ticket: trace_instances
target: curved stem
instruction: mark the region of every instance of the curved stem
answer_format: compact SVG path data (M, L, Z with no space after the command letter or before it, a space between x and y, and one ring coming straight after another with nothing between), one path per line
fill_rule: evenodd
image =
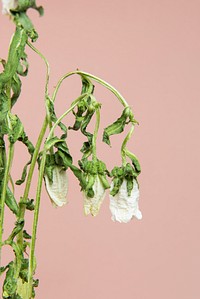
M57 95L59 89L63 81L67 78L77 73L75 72L77 71L73 71L71 72L70 72L66 74L62 77L61 78L58 82L54 90L52 97L52 101L54 102Z
M98 132L100 123L100 109L99 107L96 111L96 122L93 136L92 143L92 156L94 161L96 161L97 157L96 156L96 144Z
M127 143L130 139L133 133L134 129L134 124L132 124L132 125L129 132L126 136L122 144L121 149L122 163L124 167L126 164L126 147Z
M43 59L46 65L47 70L46 75L45 91L45 95L48 95L48 88L50 73L50 68L49 63L45 57L37 48L33 46L33 44L28 41L27 40L27 45L35 52Z
M84 75L92 79L108 89L109 90L116 96L124 107L128 107L129 106L128 104L122 95L111 85L102 79L91 74L81 71L77 70L79 71L76 71L76 74L83 75Z
M55 101L56 96L59 89L63 81L67 78L71 76L76 74L81 76L85 76L92 79L108 89L109 90L117 97L120 102L124 107L128 107L129 106L128 104L121 94L111 85L105 81L100 78L88 73L82 71L76 70L78 71L73 71L66 74L59 80L56 86L52 97L52 101Z

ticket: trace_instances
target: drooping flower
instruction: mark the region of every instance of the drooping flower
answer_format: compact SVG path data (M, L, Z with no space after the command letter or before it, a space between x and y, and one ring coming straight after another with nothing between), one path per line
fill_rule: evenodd
M98 175L96 175L93 186L92 187L93 193L93 197L90 197L86 194L89 194L85 191L83 191L84 203L84 211L85 215L87 215L91 214L92 216L96 216L99 212L100 208L105 196L105 189Z
M14 10L17 8L18 4L18 0L2 0L2 14L9 14L10 16L11 12L9 11Z
M110 193L110 208L112 216L112 220L120 222L127 223L134 217L138 219L142 219L142 214L140 210L139 209L138 203L139 197L139 190L137 181L133 178L133 187L130 193L130 195L128 195L127 186L127 180L123 178L123 181L121 185L117 194L113 196ZM114 185L115 184L111 183L111 192Z
M60 166L56 166L53 168L52 175L52 180L49 179L48 175L46 175L44 176L45 180L46 189L52 202L55 206L61 207L67 203L68 182L68 179L66 171Z

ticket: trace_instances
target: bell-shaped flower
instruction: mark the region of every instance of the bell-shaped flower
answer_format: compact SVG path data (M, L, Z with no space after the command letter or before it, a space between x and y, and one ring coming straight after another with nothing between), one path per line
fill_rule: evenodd
M10 10L14 10L16 9L18 5L18 1L16 0L2 0L2 14L11 14Z
M133 187L130 193L130 195L128 195L127 186L127 180L123 178L123 181L119 189L118 193L114 196L113 197L110 193L110 208L112 216L112 220L120 222L127 223L134 217L138 219L142 219L142 215L138 205L139 195L139 190L137 181L133 178ZM115 184L111 183L111 192L114 185Z
M61 207L67 203L68 182L68 179L66 171L60 166L55 166L52 171L52 180L49 179L48 175L46 175L44 176L45 180L46 189L53 204L54 205L60 207Z
M100 208L105 196L105 189L99 177L99 175L96 175L94 179L94 181L92 187L91 186L92 192L93 193L91 196L87 196L90 194L85 190L83 191L84 203L84 211L85 215L87 215L91 214L92 216L96 216L99 212Z

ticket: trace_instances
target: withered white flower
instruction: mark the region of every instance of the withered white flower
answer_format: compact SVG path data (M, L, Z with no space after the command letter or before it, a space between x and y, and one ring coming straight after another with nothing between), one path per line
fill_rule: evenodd
M142 219L142 215L138 205L139 195L139 191L138 184L136 180L133 180L134 185L132 190L130 196L128 196L127 187L127 183L126 179L124 179L118 193L114 196L110 195L110 208L112 215L112 220L120 222L127 223L134 217L138 219ZM111 191L113 187L113 183L111 183Z
M92 216L96 216L99 212L100 208L105 196L105 189L102 184L101 180L100 180L98 175L97 175L93 186L94 196L93 198L87 196L85 191L84 193L83 191L84 203L84 211L85 215L87 215L91 214Z
M57 166L55 168L54 166L53 172L52 183L49 179L47 175L45 175L45 181L46 189L48 193L50 198L55 206L61 207L65 204L67 203L68 182L68 179L66 171L61 168L63 167Z
M2 0L2 6L3 4L2 10L2 14L11 14L10 11L11 10L12 10L16 9L18 5L18 1L16 0Z

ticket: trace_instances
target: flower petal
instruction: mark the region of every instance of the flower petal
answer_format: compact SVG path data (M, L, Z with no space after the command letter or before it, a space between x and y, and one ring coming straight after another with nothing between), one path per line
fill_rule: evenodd
M133 180L134 185L132 190L130 196L128 196L127 187L127 181L124 179L118 193L114 196L110 195L110 208L112 215L112 220L120 222L127 223L134 217L138 219L142 219L142 215L138 205L139 195L139 190L138 185L136 180ZM111 191L113 187L113 183L111 183Z
M12 10L16 9L18 5L18 1L16 0L2 0L2 4L3 6L2 10L2 14L11 14L10 11L11 10Z
M66 171L62 169L63 168L58 166L53 169L53 182L50 181L47 175L45 175L45 181L46 189L48 193L50 198L55 205L60 207L67 203L67 199L68 185L68 180Z
M93 186L94 196L93 198L88 197L85 192L83 192L84 200L84 211L85 215L87 215L91 214L92 216L96 216L99 212L100 208L105 196L105 190L98 175L97 175Z

